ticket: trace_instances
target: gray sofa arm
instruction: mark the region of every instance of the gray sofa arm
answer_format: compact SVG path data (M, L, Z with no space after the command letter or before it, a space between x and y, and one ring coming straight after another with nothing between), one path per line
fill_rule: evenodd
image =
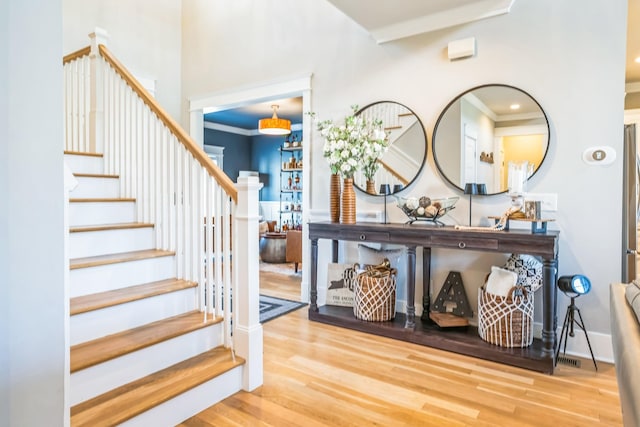
M640 325L634 312L625 297L626 284L615 283L610 285L610 301L611 333L616 373L623 416L624 426L631 427L640 426Z

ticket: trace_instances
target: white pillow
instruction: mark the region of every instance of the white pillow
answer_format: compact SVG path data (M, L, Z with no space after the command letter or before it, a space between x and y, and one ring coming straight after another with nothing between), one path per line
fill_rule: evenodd
M514 272L494 266L491 267L491 272L488 278L485 286L486 292L503 297L508 297L510 289L516 285L518 278L518 274Z

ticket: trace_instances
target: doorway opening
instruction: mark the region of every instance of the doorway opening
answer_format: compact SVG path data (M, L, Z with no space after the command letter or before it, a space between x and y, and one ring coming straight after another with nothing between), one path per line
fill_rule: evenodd
M255 86L206 96L190 102L191 127L190 132L208 151L214 148L222 153L223 169L232 180L243 174L257 175L263 187L260 191L260 215L264 234L271 227L272 232L281 234L268 241L261 236L261 246L269 244L270 255L277 256L270 262L260 262L261 292L277 297L309 302L309 275L305 266L309 265L308 236L305 224L308 222L310 177L308 163L304 162L304 154L309 152L310 119L303 111L310 111L310 77ZM277 117L291 121L291 134L284 136L261 135L258 130L258 120L271 117L273 113L272 105L278 105ZM279 262L286 248L288 231L296 231L300 246L297 273L293 263Z

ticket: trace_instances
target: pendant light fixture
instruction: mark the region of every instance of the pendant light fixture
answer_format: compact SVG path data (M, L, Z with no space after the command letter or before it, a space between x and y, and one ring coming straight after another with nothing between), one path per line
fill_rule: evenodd
M272 105L271 107L273 110L273 114L271 118L260 119L258 129L259 133L270 135L289 135L291 132L291 124L290 120L278 118L277 113L278 105Z

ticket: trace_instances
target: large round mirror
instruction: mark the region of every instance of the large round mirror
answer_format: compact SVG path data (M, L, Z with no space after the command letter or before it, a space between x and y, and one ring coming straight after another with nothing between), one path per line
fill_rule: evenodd
M385 131L388 136L389 145L387 150L377 161L378 168L372 180L368 183L363 171L358 171L354 176L354 183L357 188L370 195L383 195L380 189L388 188L388 194L397 193L411 184L417 177L425 163L427 150L427 139L423 125L414 112L404 105L391 101L380 101L361 108L355 115L361 115L368 121L381 120Z
M432 147L435 164L442 175L447 181L462 191L467 183L486 184L486 194L497 194L507 191L509 162L518 163L526 161L533 165L533 175L538 170L546 155L549 143L549 125L546 115L537 101L524 91L508 85L492 84L473 88L463 93L450 102L441 114L435 126L432 139Z

